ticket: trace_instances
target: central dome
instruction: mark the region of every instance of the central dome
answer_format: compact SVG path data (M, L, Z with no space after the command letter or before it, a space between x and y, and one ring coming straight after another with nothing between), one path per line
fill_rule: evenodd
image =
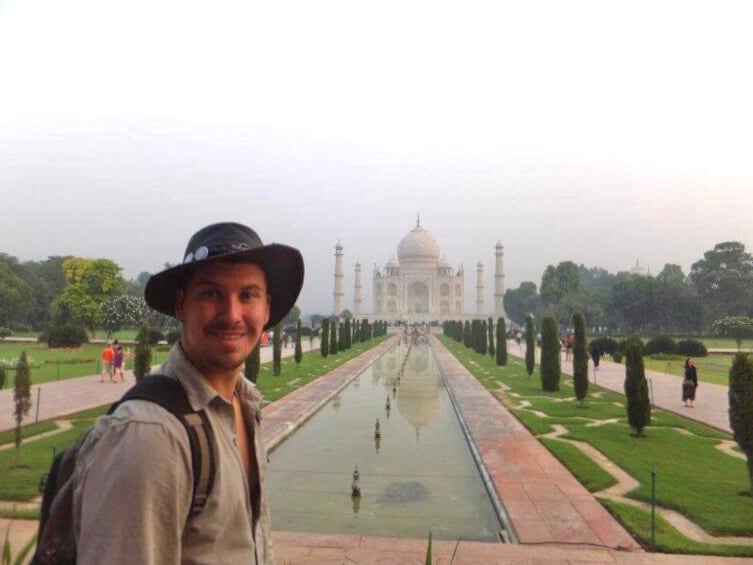
M412 229L400 242L398 248L398 259L401 265L415 263L432 263L436 265L439 259L440 253L440 248L433 236L419 225Z

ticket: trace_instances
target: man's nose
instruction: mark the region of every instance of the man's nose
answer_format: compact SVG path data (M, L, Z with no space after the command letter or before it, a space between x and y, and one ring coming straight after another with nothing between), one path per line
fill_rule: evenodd
M236 296L228 295L223 302L223 316L229 321L234 322L241 319L242 307L241 301Z

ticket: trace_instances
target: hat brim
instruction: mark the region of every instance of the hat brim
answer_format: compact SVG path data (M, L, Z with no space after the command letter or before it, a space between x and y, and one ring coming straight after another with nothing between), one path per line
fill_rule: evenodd
M295 248L281 244L270 244L252 249L216 255L200 260L172 267L150 277L145 288L144 294L147 305L164 314L175 317L176 294L178 289L183 288L190 274L204 265L217 262L252 263L261 267L265 272L268 292L271 298L269 322L265 325L265 329L270 328L281 322L294 306L302 288L304 277L304 263L301 253Z

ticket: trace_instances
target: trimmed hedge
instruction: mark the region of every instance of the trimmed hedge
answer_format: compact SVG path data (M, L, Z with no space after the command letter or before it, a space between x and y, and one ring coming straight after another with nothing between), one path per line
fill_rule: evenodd
M677 344L670 336L658 336L649 340L645 345L643 349L643 355L664 354L674 354L677 350Z
M88 334L83 327L71 325L63 325L61 326L53 326L45 333L40 336L39 341L47 343L48 347L54 348L65 347L78 347L85 343L89 342Z
M708 355L707 347L701 341L694 339L685 339L677 342L677 353L687 357L704 357Z

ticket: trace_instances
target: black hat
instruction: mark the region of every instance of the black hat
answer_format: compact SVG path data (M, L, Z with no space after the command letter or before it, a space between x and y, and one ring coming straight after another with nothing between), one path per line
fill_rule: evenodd
M196 269L209 262L223 261L256 264L265 271L268 292L271 296L270 317L265 328L272 327L282 320L293 307L302 287L304 276L304 265L302 256L298 249L280 244L264 245L255 231L248 227L237 223L226 222L209 225L196 232L189 241L181 264L167 269L150 277L145 288L145 300L150 307L170 316L175 316L176 291L183 287L189 275Z

